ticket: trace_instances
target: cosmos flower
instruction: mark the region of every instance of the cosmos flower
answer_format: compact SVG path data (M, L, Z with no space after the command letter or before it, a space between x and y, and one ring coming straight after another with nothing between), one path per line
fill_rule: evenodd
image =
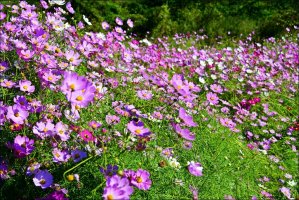
M101 24L103 29L106 30L107 30L111 27L110 26L107 22L103 21L105 22L101 22L103 23Z
M94 138L93 134L89 131L85 129L86 130L81 131L79 134L82 139L87 142L92 141L94 141L95 138Z
M67 162L68 160L71 156L69 155L67 151L58 149L59 148L54 148L52 152L53 156L53 162L61 163L62 162Z
M216 105L217 105L219 101L218 102L219 99L217 95L217 94L210 92L208 94L207 92L206 98L207 96L207 100L211 103L209 104Z
M104 189L102 197L104 198L104 200L123 199L130 199L130 195L133 193L133 189L130 185L129 180L125 177L121 177L117 175L113 175L112 177L108 177L108 178L106 182L106 186Z
M83 159L87 157L87 153L84 151L77 149L75 151L74 149L71 153L72 158L75 163L78 162L79 162Z
M131 184L138 188L138 189L143 190L149 190L149 187L150 189L152 183L150 179L149 180L150 174L148 171L142 169L138 169L135 173L133 177L134 178L130 180Z
M110 177L117 174L118 170L119 169L117 165L110 165L110 163L107 167L107 169L105 169L102 167L100 167L100 171L106 178L106 180L108 176Z
M11 120L15 123L19 124L23 124L25 120L26 120L29 115L30 114L19 105L15 104L16 105L10 106L7 107L7 111L6 118Z
M38 186L42 188L43 189L45 189L51 186L53 182L53 178L52 174L47 171L49 170L41 170L39 171L35 174L35 175L33 179L33 181L36 187L37 186Z
M136 92L138 93L137 94L140 99L148 100L152 99L152 95L153 96L151 92L152 91L146 90L140 90Z
M75 12L73 8L72 7L70 2L69 1L66 5L66 9L72 14L76 13Z
M123 24L123 22L118 16L115 20L117 24L117 25L122 26Z
M143 125L139 126L141 124L137 124L133 121L132 121L128 123L127 126L128 130L130 130L130 132L134 135L141 137L145 137L151 134L152 133L148 130L150 129L145 128Z
M173 123L172 125L174 129L178 135L187 140L191 141L195 140L195 134L193 133L188 129L182 129L179 124L175 124Z
M34 141L33 139L29 139L27 136L23 136L17 135L14 140L13 147L14 152L16 157L21 158L26 156L30 154L34 149L33 143L34 145Z
M127 25L131 28L133 28L134 24L132 20L130 19L127 20Z
M202 173L203 169L202 165L198 162L190 161L192 162L188 162L188 170L192 175L196 176L200 176L204 175Z
M31 81L25 80L20 80L19 83L20 90L25 92L32 93L35 91L35 86L33 85L31 85Z
M194 122L192 116L190 116L187 114L185 109L181 107L179 110L179 116L184 122L187 126L193 127L198 126L198 124Z

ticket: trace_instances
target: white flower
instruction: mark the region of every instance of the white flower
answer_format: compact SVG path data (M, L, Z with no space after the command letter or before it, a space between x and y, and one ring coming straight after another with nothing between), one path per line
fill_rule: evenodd
M60 5L60 6L65 4L65 0L50 0L48 1L50 5L54 5L57 4L55 5Z
M287 182L289 186L290 185L292 187L298 185L296 184L298 183L293 180Z
M180 163L175 159L177 158L170 158L169 161L169 165L174 168L178 169L182 168L181 167Z
M89 20L85 15L83 15L83 19L88 25L92 25L92 24Z

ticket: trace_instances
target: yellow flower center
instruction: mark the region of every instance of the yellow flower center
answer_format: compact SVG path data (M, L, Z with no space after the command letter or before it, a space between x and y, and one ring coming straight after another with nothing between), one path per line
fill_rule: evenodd
M74 61L74 58L70 58L69 61L72 62Z
M141 132L141 130L140 129L136 129L135 132L136 134L140 134Z
M81 96L79 96L75 99L78 101L82 101L83 99L83 97Z
M15 113L14 115L15 117L19 117L21 115L19 113Z
M23 89L27 90L28 88L29 87L25 85L24 87L23 85Z
M74 90L75 88L75 84L72 84L69 86L71 90Z
M113 200L114 199L112 194L108 194L110 195L107 195L107 200Z
M52 81L53 79L52 75L51 77L50 75L48 78L49 81Z
M183 87L180 85L177 86L178 90L179 90Z
M45 128L44 127L43 132L47 132L48 130L49 129Z
M143 181L141 177L137 177L136 179L137 183L142 183Z

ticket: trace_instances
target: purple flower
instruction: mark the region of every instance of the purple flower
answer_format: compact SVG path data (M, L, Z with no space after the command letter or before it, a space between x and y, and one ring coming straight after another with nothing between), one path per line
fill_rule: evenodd
M142 169L138 169L135 173L133 177L133 179L131 179L131 184L138 188L138 189L143 190L148 190L150 188L152 183L150 179L149 180L150 174L148 171Z
M188 169L191 174L195 176L202 176L203 174L202 175L203 168L200 163L192 161L190 163L189 161L188 168Z
M55 126L55 131L58 136L59 136L62 141L66 141L70 138L69 129L68 131L68 126L62 122L58 122Z
M222 93L223 91L223 90L220 85L214 84L210 86L211 90L216 93Z
M180 136L185 139L191 141L195 140L195 134L193 133L188 129L182 129L179 124L176 124L172 123L172 125L174 129L179 135Z
M115 20L118 25L122 26L123 24L123 22L118 16Z
M75 12L73 8L72 7L70 2L69 1L66 5L66 9L72 14L76 13Z
M80 54L72 50L65 53L66 60L67 59L72 65L77 66L81 63L82 60L80 58Z
M20 158L24 157L28 155L34 150L34 145L33 147L34 141L32 138L31 140L26 136L22 136L18 135L14 140L13 149L16 157Z
M53 135L54 127L55 127L54 124L53 124L49 121L45 123L43 122L37 122L35 126L33 128L33 133L37 135L43 139L46 137L52 136Z
M67 199L69 198L65 197L65 193L61 190L56 190L58 191L55 191L46 196L47 197L36 199L37 200L69 200Z
M152 133L148 130L150 129L148 129L143 126L143 122L141 126L133 121L131 121L131 122L127 124L127 127L133 135L136 135L140 137L145 137L151 134Z
M8 168L6 163L0 160L0 180L3 179L8 179L9 177L8 172Z
M78 150L73 150L71 153L72 158L75 163L78 162L80 162L82 159L87 157L87 153L81 150L80 150L76 149Z
M43 189L47 188L52 185L53 181L53 176L47 171L49 170L41 170L37 173L36 173L33 179L33 181L36 186L39 186Z
M18 124L23 124L25 120L26 120L29 115L30 114L19 105L15 104L15 105L7 107L7 116L6 114L7 119L11 119L14 122Z
M67 151L61 150L57 149L59 148L54 148L52 152L53 156L54 156L53 158L53 162L57 162L58 163L63 162L67 162L70 157L70 156Z
M25 80L20 80L19 83L20 90L26 92L30 93L34 92L35 88L35 86L33 85L31 85L31 81Z
M88 124L91 128L96 129L100 127L101 125L101 123L94 121L90 121Z
M107 124L112 125L113 124L114 125L119 123L120 122L120 118L118 116L114 115L106 115L106 120Z
M117 174L118 170L118 166L117 165L113 165L113 166L109 164L107 167L107 169L105 169L101 167L100 166L100 171L106 178L109 177L110 177Z
M198 124L194 122L192 116L190 116L187 114L185 109L181 107L179 110L179 116L184 122L187 126L193 127L198 126Z
M121 177L117 175L113 175L112 177L108 177L107 181L106 182L106 187L104 188L103 195L102 195L105 200L124 199L129 199L131 194L133 193L133 189L130 185L129 180L125 177Z
M34 163L33 163L28 167L26 171L26 175L30 176L31 175L36 174L39 170L39 169L41 166L42 165L36 162Z

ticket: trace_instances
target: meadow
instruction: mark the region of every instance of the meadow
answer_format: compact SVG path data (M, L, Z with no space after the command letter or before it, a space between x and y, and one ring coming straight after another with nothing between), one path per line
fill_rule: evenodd
M268 38L259 43L253 42L254 31L242 40L220 40L214 45L205 45L209 36L202 33L176 34L172 37L138 39L133 35L126 32L134 26L133 20L116 18L114 25L101 21L102 32L87 32L93 25L85 16L79 21L67 19L75 12L70 3L48 2L41 0L39 5L31 5L23 1L16 5L0 5L0 199L6 200L21 199L105 199L109 200L128 199L241 199L299 199L298 174L299 97L298 92L299 74L299 26L286 27L285 36L278 38Z

